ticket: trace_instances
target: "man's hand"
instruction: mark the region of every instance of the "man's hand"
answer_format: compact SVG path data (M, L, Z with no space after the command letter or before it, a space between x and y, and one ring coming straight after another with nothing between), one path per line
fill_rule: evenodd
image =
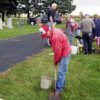
M52 23L52 28L55 28L56 23Z

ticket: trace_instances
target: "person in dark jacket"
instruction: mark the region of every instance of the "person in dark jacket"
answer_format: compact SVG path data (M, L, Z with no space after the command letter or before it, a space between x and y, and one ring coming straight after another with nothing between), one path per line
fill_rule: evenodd
M84 54L91 54L92 52L92 47L93 35L92 30L93 32L93 28L95 28L95 25L92 19L89 18L91 17L87 14L85 14L85 18L82 20L81 20L80 24L80 28L82 32L82 35L84 47Z
M53 27L56 25L55 18L56 11L57 7L57 5L58 4L54 3L50 6L52 7L47 11L48 23L47 22L48 27L52 28ZM50 46L49 39L47 39L47 46L51 47Z
M98 47L99 45L100 47L100 19L96 13L94 16L93 22L94 20L95 26L95 28L93 30L93 35L96 41Z

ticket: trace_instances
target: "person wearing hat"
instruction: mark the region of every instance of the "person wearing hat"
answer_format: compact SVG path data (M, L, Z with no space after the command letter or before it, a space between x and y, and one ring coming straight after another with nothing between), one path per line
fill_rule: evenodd
M58 96L60 92L63 91L65 80L67 71L70 58L71 54L71 47L69 42L66 36L61 29L54 28L50 29L47 25L41 25L40 29L38 30L43 34L41 35L42 39L44 39L49 38L50 44L53 50L54 54L54 65L56 68L58 64L59 68L58 66L58 78L56 84L56 93Z
M81 20L80 24L80 28L82 32L83 43L84 47L84 54L91 54L92 52L92 46L93 36L93 32L92 31L94 27L95 29L95 25L92 19L89 18L91 17L87 14L86 13L83 20Z

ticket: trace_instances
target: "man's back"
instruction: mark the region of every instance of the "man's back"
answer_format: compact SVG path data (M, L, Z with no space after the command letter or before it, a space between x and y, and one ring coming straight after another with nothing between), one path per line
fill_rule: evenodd
M50 40L51 46L54 52L54 60L55 64L59 62L62 57L64 57L68 56L71 52L71 48L68 40L66 36L62 31L63 30L59 29L53 28L51 31Z
M56 43L58 48L61 47L63 51L63 48L66 52L66 53L70 52L70 48L71 50L70 45L70 44L66 36L62 31L63 30L55 28L53 29L52 30L52 34L50 38L51 43L52 41L52 46L55 47ZM60 47L60 45L61 45L61 46Z
M82 32L92 32L92 30L95 26L93 20L91 19L83 19L80 24L80 28L82 29Z

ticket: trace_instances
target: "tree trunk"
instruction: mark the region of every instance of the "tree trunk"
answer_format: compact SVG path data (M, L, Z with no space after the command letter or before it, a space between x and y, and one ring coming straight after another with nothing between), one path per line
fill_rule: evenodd
M18 18L20 18L20 13L18 13Z
M4 12L2 12L2 20L4 23Z
M27 15L28 20L30 18L30 14L28 10Z
M16 12L14 15L15 19L16 17Z

